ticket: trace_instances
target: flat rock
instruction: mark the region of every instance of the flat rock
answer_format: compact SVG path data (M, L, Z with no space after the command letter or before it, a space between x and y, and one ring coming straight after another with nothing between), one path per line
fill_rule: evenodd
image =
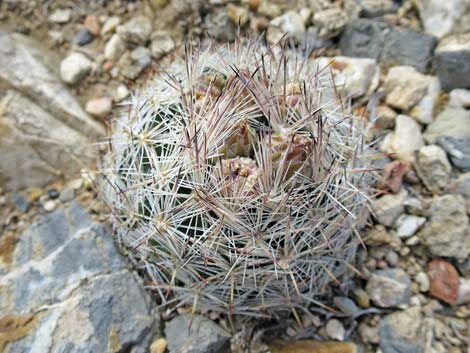
M435 51L437 72L443 89L448 90L456 88L470 88L470 31L469 33L454 35L447 37L441 40Z
M379 270L374 272L369 279L367 283L366 290L369 295L372 302L376 305L383 308L397 307L397 306L409 304L411 297L411 281L407 273L400 269L387 269L385 270Z
M429 68L432 58L433 51L436 44L436 40L433 36L409 30L391 26L383 22L367 19L354 19L349 22L341 36L339 46L345 56L373 58L387 67L399 65L405 65L412 66L420 72L426 72Z
M428 190L436 194L442 192L448 185L452 168L443 149L436 145L428 145L420 148L421 149L417 152L415 169L419 177Z
M431 253L436 256L449 257L459 260L463 260L470 255L470 229L469 220L466 212L465 201L461 195L445 195L432 198L429 220L418 233L418 235L423 243L428 246Z
M49 50L41 47L32 39L17 33L11 33L0 27L0 82L8 87L12 87L22 92L44 109L72 128L90 137L104 135L104 127L89 117L84 111L74 96L70 94L66 86L60 81L58 72L59 64L54 59Z
M48 113L28 98L15 91L9 91L0 101L0 105L3 112L0 123L0 185L10 189L21 189L29 187L41 187L63 176L72 176L78 173L83 167L94 164L95 157L93 148L85 137Z
M379 346L383 353L424 353L426 348L432 344L433 334L432 330L433 328L432 319L427 319L423 318L419 307L413 307L408 309L390 314L381 319L378 326L380 339Z
M424 137L427 142L431 144L438 144L446 151L452 164L463 171L470 171L470 111L460 108L448 107L438 115L434 121L425 129Z
M174 318L166 324L165 333L167 340L170 353L218 353L221 348L228 342L230 335L214 322L199 315L192 316L188 314L178 316Z
M18 240L13 251L11 268L0 277L0 321L7 319L16 324L7 328L4 344L9 353L27 352L40 353L48 351L74 353L95 352L118 353L125 347L130 352L143 353L148 351L155 319L151 314L149 300L132 273L126 269L126 264L114 246L113 240L105 226L91 222L85 210L74 202L68 209L60 209L40 217Z
M414 161L415 157L415 151L419 150L424 144L423 138L420 125L411 117L404 115L398 115L396 119L394 131L385 137L380 147L382 151L392 154L392 158L394 158L406 161Z

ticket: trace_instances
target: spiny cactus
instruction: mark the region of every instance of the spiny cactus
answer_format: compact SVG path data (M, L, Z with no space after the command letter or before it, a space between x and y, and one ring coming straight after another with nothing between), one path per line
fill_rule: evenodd
M137 90L119 118L114 122L104 171L103 196L114 212L116 231L150 277L149 286L159 292L163 305L192 306L194 310L207 309L230 314L269 316L307 308L311 304L320 305L331 284L340 282L353 259L360 240L356 229L364 223L370 179L366 174L370 164L363 141L364 121L352 116L347 105L340 98L329 70L319 70L315 64L296 50L287 50L281 44L268 49L259 41L251 40L221 47L211 46L206 49L186 47L184 58L175 60Z

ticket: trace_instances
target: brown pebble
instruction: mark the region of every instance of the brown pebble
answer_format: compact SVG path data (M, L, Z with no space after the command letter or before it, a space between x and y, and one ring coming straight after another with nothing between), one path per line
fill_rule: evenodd
M459 290L459 274L452 264L442 259L435 259L430 262L428 266L428 274L430 281L430 294L435 297L449 304L454 304L457 302Z
M87 15L84 22L84 27L94 36L98 36L100 32L101 28L97 17L93 15Z

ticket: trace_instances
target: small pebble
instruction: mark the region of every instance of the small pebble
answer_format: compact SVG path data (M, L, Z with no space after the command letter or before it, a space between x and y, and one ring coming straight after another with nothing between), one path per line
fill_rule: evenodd
M87 113L91 115L99 118L103 118L110 114L112 109L112 102L111 98L107 97L101 97L99 98L93 99L87 102L85 109Z
M2 206L6 205L7 201L6 197L2 195L1 197L0 195L0 206Z
M94 38L90 32L88 30L84 29L80 29L77 33L75 39L77 45L82 46L88 44L92 42Z
M355 303L356 302L360 307L365 308L369 308L370 306L370 298L368 294L365 290L361 288L358 288L353 291Z
M47 200L43 205L44 210L48 212L51 212L55 210L56 206L56 202L52 200Z
M84 27L88 30L90 34L94 36L98 36L100 33L101 28L97 17L93 15L87 15L84 22Z
M428 292L430 288L430 282L429 278L426 273L423 272L419 272L415 277L415 282L418 284L420 292Z
M399 259L398 255L395 251L391 250L389 251L388 251L385 257L386 262L391 266L389 267L395 267L398 265Z
M338 296L333 298L333 302L336 307L343 313L349 315L353 315L357 312L360 311L354 302L354 301L346 297L340 297Z
M78 82L83 78L90 72L92 67L92 63L84 54L76 52L71 54L62 60L60 67L60 74L63 81L69 84L74 84Z
M116 28L120 23L121 22L120 18L116 16L112 16L107 19L103 25L101 31L101 35L106 35L106 34L114 32Z
M114 96L114 100L117 102L119 102L123 100L129 96L130 95L130 91L129 90L124 84L120 84L117 88Z
M69 22L71 18L72 12L70 9L57 9L49 16L49 20L54 23L60 24L64 24Z
M25 213L30 209L31 205L30 201L21 195L17 193L14 193L13 196L13 200L18 211Z
M165 338L159 338L152 343L150 347L150 353L164 353L166 349L167 345L167 342Z
M60 196L60 192L56 189L49 189L47 192L48 195L51 199L55 199L59 197Z
M346 333L344 327L340 321L336 319L330 319L327 323L325 329L327 334L330 338L335 340L342 341L345 339L345 335Z

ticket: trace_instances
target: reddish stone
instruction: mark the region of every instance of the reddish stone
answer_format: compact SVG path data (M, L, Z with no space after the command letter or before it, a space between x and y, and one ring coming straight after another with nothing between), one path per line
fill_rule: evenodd
M435 297L449 304L454 304L457 302L459 290L459 283L460 279L457 271L452 264L442 259L434 259L428 265L428 274L430 281L430 294Z
M99 35L100 31L100 25L96 16L92 15L87 15L84 22L84 26L92 35L97 36Z
M401 161L394 161L385 165L383 172L383 182L392 192L397 193L401 189L403 178L409 170L409 163Z
M103 66L103 70L107 72L108 71L109 71L113 68L114 64L112 61L108 60L104 62L102 68Z

